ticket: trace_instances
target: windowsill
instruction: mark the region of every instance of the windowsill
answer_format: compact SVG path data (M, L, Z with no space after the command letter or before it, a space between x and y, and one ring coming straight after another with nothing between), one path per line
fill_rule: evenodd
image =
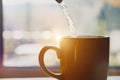
M3 67L1 68L0 69L0 78L16 78L21 77L19 78L26 77L47 77L47 76L41 69L41 68L37 67L39 68L35 67L37 68L34 67L32 68L33 67L29 68L20 67L22 68L10 67ZM50 68L50 70L54 72L58 72L58 69L56 68Z
M10 67L6 68L2 67L4 68L0 68L0 78L16 78L21 77L19 78L26 77L49 77L43 72L44 71L40 69L42 68L37 67L39 68L35 67L37 68L33 67L35 68L8 68ZM115 68L111 69L109 69L108 75L111 76L120 76L120 69L115 69L117 68L113 69ZM50 70L54 72L59 72L59 69L57 68L51 68Z

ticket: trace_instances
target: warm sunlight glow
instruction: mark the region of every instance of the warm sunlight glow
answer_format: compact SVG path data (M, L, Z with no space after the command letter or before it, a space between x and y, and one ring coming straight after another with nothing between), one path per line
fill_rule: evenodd
M62 35L56 35L55 39L57 42L61 42L60 41L62 37Z
M51 38L52 36L52 32L47 30L43 31L41 35L42 35L42 38L46 40Z

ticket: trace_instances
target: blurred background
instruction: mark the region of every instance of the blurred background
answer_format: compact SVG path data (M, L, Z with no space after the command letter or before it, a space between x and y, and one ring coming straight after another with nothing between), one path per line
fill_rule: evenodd
M69 35L68 22L67 24L66 18L59 4L53 0L3 0L3 36L3 44L4 50L3 61L3 65L9 67L33 67L39 66L38 61L38 55L43 46L48 45L58 46L59 48L59 41L61 37L65 35ZM81 32L82 32L84 28L86 31L90 31L90 29L95 30L97 34L104 35L104 34L111 37L110 54L110 66L120 66L120 0L81 0L81 8L76 7L78 2L73 3L77 10L81 10L81 13L77 13L80 15L81 23L83 28L80 28ZM48 51L45 57L45 62L48 67L58 67L59 65L59 60L58 60L54 51L50 50L51 51ZM83 27L84 26L89 27L87 28Z

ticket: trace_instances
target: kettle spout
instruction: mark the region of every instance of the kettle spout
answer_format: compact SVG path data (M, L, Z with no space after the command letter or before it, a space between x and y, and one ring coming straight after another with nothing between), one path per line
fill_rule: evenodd
M61 0L55 0L59 3L61 3L63 1Z

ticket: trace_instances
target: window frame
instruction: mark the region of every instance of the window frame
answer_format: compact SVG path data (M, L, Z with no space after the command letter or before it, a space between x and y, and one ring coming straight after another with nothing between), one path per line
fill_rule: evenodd
M3 26L3 18L2 14L3 16L2 11L3 7L2 9L3 5L2 7L2 0L0 0L0 78L6 78L21 77L44 77L48 76L44 73L43 72L41 68L37 67L4 67L2 63L3 61L3 40L2 36ZM111 67L110 69L109 67L109 71L108 75L120 75L120 66L119 68ZM58 68L50 68L52 71L57 72L59 71Z

